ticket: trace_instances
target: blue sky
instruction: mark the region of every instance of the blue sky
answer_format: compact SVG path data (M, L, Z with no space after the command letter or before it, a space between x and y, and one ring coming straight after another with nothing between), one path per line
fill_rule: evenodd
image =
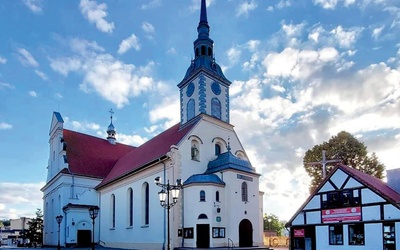
M309 180L302 166L302 160L305 151L344 130L353 134L390 169L400 167L397 163L400 149L400 1L394 0L208 0L208 19L215 46L216 59L223 69L226 77L233 82L231 86L231 120L254 167L262 174L260 188L264 193L264 211L288 220L307 197ZM0 13L0 219L33 216L37 208L42 208L40 188L45 184L48 155L48 135L52 112L59 111L63 116L66 128L105 138L110 108L114 110L114 124L118 133L118 141L137 146L179 121L179 97L177 85L183 78L193 56L193 42L196 38L200 0L97 1L43 0L1 1Z

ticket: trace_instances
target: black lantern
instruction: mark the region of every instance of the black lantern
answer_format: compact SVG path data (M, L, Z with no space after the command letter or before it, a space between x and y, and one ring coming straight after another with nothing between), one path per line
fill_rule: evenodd
M61 246L60 248L60 225L62 221L63 217L62 215L59 215L55 217L56 219L56 221L58 225L58 242L57 249L60 250Z
M89 213L90 217L92 220L92 250L96 249L95 248L94 238L95 226L94 228L95 224L95 220L98 215L99 209L99 207L95 206L93 206L89 208Z

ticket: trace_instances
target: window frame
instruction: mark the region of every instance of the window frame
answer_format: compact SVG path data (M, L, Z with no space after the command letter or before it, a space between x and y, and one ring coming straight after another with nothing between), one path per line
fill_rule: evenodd
M330 225L328 226L329 234L329 245L342 245L344 244L343 233L343 225L341 224L333 224L335 225ZM336 237L341 236L341 240ZM333 231L332 229L333 227Z
M241 190L242 202L248 202L248 187L247 182L242 182L241 186Z
M206 194L204 190L201 190L199 194L200 194L200 200L198 201L202 202L206 202Z
M365 228L363 223L358 223L360 224L348 224L348 244L351 245L365 245ZM357 236L352 236L352 235L356 235Z

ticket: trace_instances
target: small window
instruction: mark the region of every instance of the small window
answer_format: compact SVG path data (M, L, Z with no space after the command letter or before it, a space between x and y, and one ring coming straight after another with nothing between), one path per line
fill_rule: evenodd
M352 206L353 204L353 194L352 190L345 190L347 191L343 191L341 194L342 205L345 206Z
M206 200L206 195L204 190L201 190L200 193L200 200L201 202L205 202Z
M339 193L337 192L332 192L328 194L328 207L333 208L338 207L340 203L339 200Z
M220 191L216 191L215 198L216 202L219 202L220 201L219 192Z
M221 154L221 148L219 144L215 144L215 155L217 155L217 156Z
M248 190L247 183L245 182L243 182L241 187L242 191L242 200L243 202L247 202L248 200Z
M217 98L213 98L211 101L211 115L216 118L221 119L221 103Z
M128 202L129 200L128 209L128 227L132 227L133 225L133 192L132 188L129 188L128 191Z
M364 230L364 224L357 224L353 225L348 225L349 239L349 245L364 245L365 240L364 237L365 237Z
M329 226L329 244L332 245L343 245L343 225L331 225L333 226Z
M206 55L206 47L205 46L201 46L201 55Z
M113 193L111 196L111 228L115 228L116 220L115 202L115 196Z
M193 118L194 118L195 114L195 103L194 99L190 99L187 104L187 121L188 121Z

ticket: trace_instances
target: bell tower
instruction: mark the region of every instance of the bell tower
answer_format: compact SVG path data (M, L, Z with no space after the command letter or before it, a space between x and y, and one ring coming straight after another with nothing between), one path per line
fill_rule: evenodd
M201 0L200 21L197 28L198 36L194 43L194 53L195 57L192 61L183 79L178 85L180 92L180 114L181 126L200 114L207 114L229 124L229 87L231 83L224 75L220 66L215 62L213 41L209 36L210 32L210 28L208 24L207 16L206 1Z

